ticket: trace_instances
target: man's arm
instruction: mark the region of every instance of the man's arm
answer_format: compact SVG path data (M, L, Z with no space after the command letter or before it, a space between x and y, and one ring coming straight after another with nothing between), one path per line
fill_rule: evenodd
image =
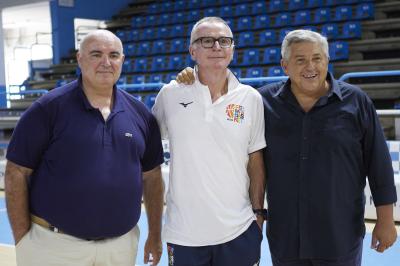
M391 247L396 240L397 236L397 232L395 226L393 216L393 204L386 205L378 206L376 208L377 217L377 221L372 233L371 249L372 248L379 252L383 252L390 247Z
M149 232L148 237L145 244L144 253L144 263L152 262L151 266L152 265L157 265L160 260L162 253L161 230L161 224L163 208L164 201L163 203L164 188L161 173L161 167L159 166L151 170L143 173L143 195L145 207L148 219ZM153 259L150 259L150 253Z
M249 154L249 160L247 168L248 173L250 180L249 194L253 209L263 209L264 205L265 189L266 182L265 177L265 171L263 158L263 154L262 150L260 150ZM261 215L257 215L257 222L261 229L263 225L264 219Z
M7 161L5 172L5 189L6 203L8 215L12 229L15 242L16 245L25 234L29 231L31 222L30 220L30 216L28 198L28 189L27 180L33 171L33 170L16 164L10 161Z

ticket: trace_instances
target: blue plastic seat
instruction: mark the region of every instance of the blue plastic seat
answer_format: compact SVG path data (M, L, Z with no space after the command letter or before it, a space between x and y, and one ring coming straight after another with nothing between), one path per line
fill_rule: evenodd
M342 34L342 38L348 39L353 38L361 38L361 33L362 35L361 28L361 23L359 22L346 22L343 26Z
M264 50L263 63L266 64L272 64L279 63L280 61L281 54L281 49L277 47L269 47L271 48L267 48Z
M185 58L180 55L175 55L170 57L169 56L168 69L169 70L176 70L180 71L182 69L186 67L185 62Z
M242 65L252 65L259 64L259 50L257 49L246 49L248 50L244 50L242 61Z
M268 11L267 4L266 6L266 1L258 1L260 2L256 2L252 4L252 12L253 16L255 14L266 14Z
M150 53L151 51L151 46L149 42L143 42L141 43L140 43L138 48L137 49L137 54L140 55L146 55Z
M158 25L158 16L156 15L149 15L148 17L147 15L146 22L146 26L153 26Z
M123 62L122 68L122 72L127 73L127 72L131 72L132 71L132 67L131 60L127 59Z
M170 16L172 16L172 22L175 24L184 23L185 19L185 14L182 12L177 12L172 15L170 13Z
M151 74L149 77L149 82L152 83L162 83L163 81L163 75L161 74Z
M302 29L316 32L319 32L316 26L310 25L306 25L301 27Z
M239 4L241 5L236 5L235 8L235 15L238 16L245 16L249 15L249 14L251 10L250 11L250 6L247 4Z
M290 31L295 30L292 28L284 28L285 29L281 29L279 32L279 41L280 43L283 42L283 41L285 37Z
M239 35L239 40L237 45L240 47L252 46L254 43L254 33L251 31L247 31L249 32L241 32Z
M127 76L123 75L121 75L117 82L117 86L118 85L126 84L127 82Z
M244 17L240 17L238 20L237 25L237 30L248 30L252 28L252 18L248 16Z
M352 17L352 10L351 6L337 6L335 10L335 15L334 20L337 21L350 20Z
M177 76L177 73L173 72L174 73L168 73L166 74L164 79L164 83L168 83L172 80L175 80Z
M314 23L316 24L320 24L328 22L332 21L331 20L331 9L327 7L325 8L320 8L315 10L314 17Z
M362 3L356 6L356 18L359 19L369 19L374 17L374 12L375 14L374 8L374 4L372 3Z
M347 60L349 57L349 47L347 42L343 41L339 41L335 42L331 42L329 45L329 49L330 59L331 61L342 60Z
M136 29L133 29L128 32L127 31L126 41L136 41L140 40L140 30Z
M155 32L153 28L147 28L142 31L141 37L140 39L142 40L146 40L153 39L155 34Z
M145 25L145 21L146 21L145 17L140 16L136 16L131 19L131 24L132 28L136 28L141 27Z
M127 45L126 44L126 48L124 48L125 54L128 56L134 56L136 53L136 45L131 43Z
M172 1L165 1L167 2L162 2L161 4L162 12L166 12L173 11L174 7L174 5Z
M148 109L151 109L153 106L155 102L155 100L157 96L157 94L149 94L144 97L144 103Z
M135 75L133 76L132 77L131 83L132 82L134 84L141 84L146 82L146 80L145 75Z
M135 58L134 61L134 67L133 71L136 72L143 72L147 71L147 59L145 58Z
M294 20L294 25L302 25L309 24L311 21L311 12L308 10L300 10L295 13Z
M120 41L124 41L128 40L126 38L126 32L123 30L117 30L116 33L115 33L118 38L122 40Z
M157 33L156 35L158 39L162 39L170 37L170 31L168 27L160 27L162 28L158 28Z
M163 14L159 14L158 17L159 15L158 21L159 19L159 24L163 25L167 24L171 24L172 20L171 17L172 19L173 14L165 13Z
M259 67L255 67L247 69L246 78L252 78L259 77L263 77L263 68Z
M170 41L170 47L169 52L173 53L180 52L184 52L186 50L187 52L188 47L186 47L186 40L182 39L175 39Z
M195 63L192 59L190 54L187 54L185 58L185 66L189 66L192 67L196 64Z
M272 12L283 11L284 9L284 0L271 0L270 2L269 11Z
M305 5L305 1L303 0L289 0L289 10L294 10L303 9Z
M171 28L171 33L170 35L171 37L175 37L186 36L186 31L184 26L182 25L175 25Z
M217 16L218 14L216 8L212 7L210 7L203 11L204 15L204 16L208 17Z
M152 48L151 53L154 54L163 53L165 51L166 47L166 41L162 40L157 40L159 41L154 41L152 44Z
M181 0L177 1L176 1L173 8L176 11L178 11L186 9L187 5L186 6L187 1Z
M270 17L267 15L258 15L257 17L256 15L254 26L253 28L256 29L265 29L270 27Z
M277 27L283 27L291 25L291 13L287 12L282 12L284 13L279 13L275 18L275 24L273 24Z
M229 18L225 19L225 21L231 29L235 29L236 21L236 20L232 18Z
M200 19L201 18L201 14L200 14L199 10L190 10L187 14L186 12L186 17L185 21L188 22L196 21Z
M328 38L328 40L332 40L337 39L339 34L338 25L335 23L331 23L329 24L324 24L321 28L321 34Z
M324 0L308 0L307 3L307 8L313 8L320 7L324 5Z
M219 8L219 16L223 18L232 17L234 15L234 11L231 5L226 5Z
M157 4L158 3L154 3L148 6L148 12L151 13L158 13L160 11L161 5Z
M232 60L230 63L230 66L233 67L237 66L238 64L238 53L234 53Z
M153 57L150 71L159 71L167 69L167 61L165 56L155 56L157 57Z
M285 74L281 66L273 66L268 69L268 76L272 77L279 76L284 76Z
M277 39L275 30L266 30L259 33L259 40L258 44L261 45L273 45L277 43L278 41Z
M242 69L238 68L232 68L230 69L231 71L237 78L241 78L242 74Z

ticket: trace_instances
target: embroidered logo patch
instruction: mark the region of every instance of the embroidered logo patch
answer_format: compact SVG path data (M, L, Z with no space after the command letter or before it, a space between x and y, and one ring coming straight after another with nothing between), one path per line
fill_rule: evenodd
M167 244L168 258L168 263L169 261L168 265L170 266L173 266L174 264L174 248L168 245Z
M226 108L227 119L228 121L232 121L238 123L242 123L244 119L244 107L240 105L236 104L229 104Z

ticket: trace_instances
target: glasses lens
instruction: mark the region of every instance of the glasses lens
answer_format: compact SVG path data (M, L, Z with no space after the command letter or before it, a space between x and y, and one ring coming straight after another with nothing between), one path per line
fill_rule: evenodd
M201 42L203 47L206 48L212 48L214 46L215 40L214 38L210 37L203 37L202 39L201 37Z
M222 37L218 39L218 41L221 47L222 47L226 48L231 46L232 42L232 40L230 38L226 37Z

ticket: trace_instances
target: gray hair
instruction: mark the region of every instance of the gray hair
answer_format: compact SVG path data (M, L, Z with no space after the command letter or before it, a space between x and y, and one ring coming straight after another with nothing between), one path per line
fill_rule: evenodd
M290 51L291 53L290 46L293 44L305 42L309 42L318 44L321 46L322 50L328 59L329 59L329 48L327 38L316 32L315 32L308 30L298 29L300 30L294 30L289 32L285 37L282 43L281 50L282 59L287 60L290 58Z
M190 44L192 44L194 40L194 34L200 24L208 22L211 23L215 22L216 23L220 23L224 24L228 28L231 33L232 37L233 37L232 31L229 26L227 22L221 18L219 17L205 17L196 22L192 29L190 39Z
M79 47L79 51L83 51L86 47L87 42L92 39L102 37L106 39L110 39L117 40L121 48L121 52L123 53L123 45L121 40L112 32L108 30L100 29L96 30L95 30L89 33L84 37L80 43Z

